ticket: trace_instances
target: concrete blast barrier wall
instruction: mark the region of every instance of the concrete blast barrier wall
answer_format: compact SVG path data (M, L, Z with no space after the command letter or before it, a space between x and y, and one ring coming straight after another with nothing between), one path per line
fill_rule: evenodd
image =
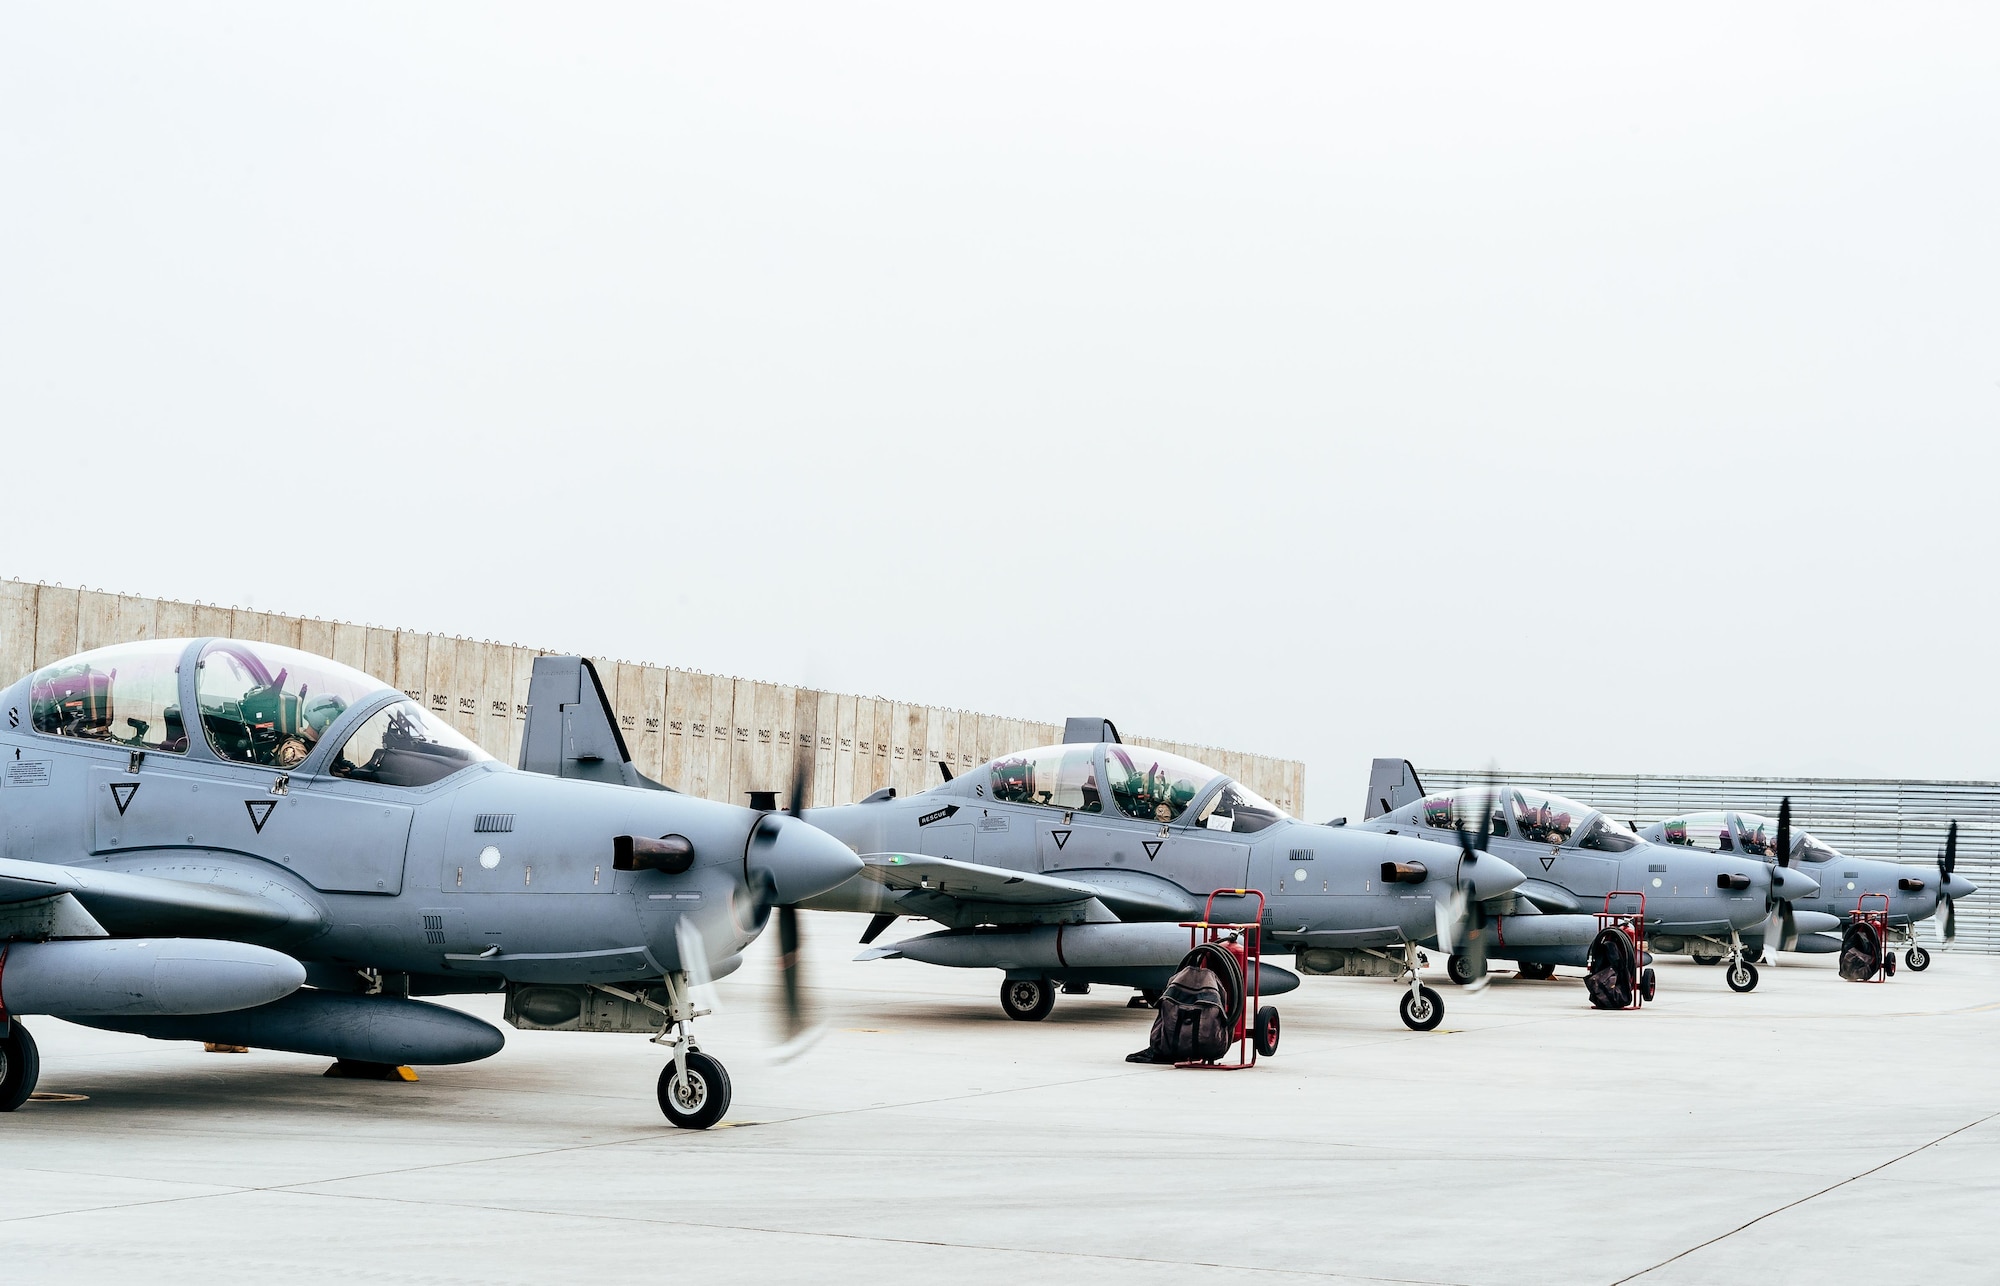
M680 791L719 801L743 803L754 789L789 795L797 765L804 769L809 803L820 807L853 802L887 786L909 795L941 782L940 765L958 773L1005 753L1061 741L1061 723L1044 723L601 658L591 658L618 714L621 731L640 772ZM322 654L388 681L505 763L517 763L534 657L551 651L442 635L0 579L0 684L76 652L136 639L219 635L277 643ZM1304 786L1303 763L1126 733L1128 741L1185 756L1230 774L1289 812L1297 813Z

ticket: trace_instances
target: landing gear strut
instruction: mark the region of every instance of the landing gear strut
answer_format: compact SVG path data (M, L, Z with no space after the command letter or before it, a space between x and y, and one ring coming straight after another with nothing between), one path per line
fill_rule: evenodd
M36 1044L26 1028L16 1019L8 1024L4 1035L0 1035L0 1112L13 1111L25 1103L37 1084L39 1075L39 1056Z
M724 1116L731 1102L732 1086L722 1063L701 1051L692 1036L692 1021L712 1011L694 1007L685 972L666 973L663 980L669 1003L663 1007L643 993L630 992L611 985L595 984L599 990L653 1010L666 1018L661 1029L650 1041L668 1048L672 1061L662 1070L655 1092L661 1110L673 1126L688 1129L708 1129Z
M1758 969L1748 958L1742 946L1739 933L1732 929L1730 954L1726 957L1727 967L1725 979L1730 989L1735 992L1746 993L1755 989L1759 980Z
M1409 988L1399 1003L1399 1015L1406 1026L1415 1031L1427 1031L1435 1029L1442 1021L1444 1008L1441 996L1433 990L1422 985L1419 973L1420 957L1414 940L1405 939L1405 969Z

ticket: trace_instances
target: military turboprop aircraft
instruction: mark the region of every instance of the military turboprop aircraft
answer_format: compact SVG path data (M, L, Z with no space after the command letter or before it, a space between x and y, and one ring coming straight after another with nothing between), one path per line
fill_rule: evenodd
M1930 952L1915 940L1914 924L1943 912L1938 937L1947 945L1956 939L1955 901L1978 890L1956 871L1957 827L1953 822L1935 868L1894 861L1848 856L1790 824L1788 800L1777 819L1732 810L1691 813L1639 828L1639 836L1656 843L1714 852L1738 852L1757 858L1781 858L1817 881L1819 893L1792 900L1794 923L1745 935L1745 942L1761 948L1769 960L1777 949L1810 953L1832 953L1841 950L1841 931L1862 907L1886 910L1892 936L1888 946L1906 946L1904 964L1920 973L1931 965ZM1724 955L1697 942L1678 944L1660 940L1657 950L1685 950L1700 964L1717 964Z
M1502 859L1470 850L1441 858L1434 846L1390 834L1296 821L1239 782L1186 758L1122 742L1108 719L1070 719L1063 743L1004 755L919 794L898 800L889 789L856 804L806 810L804 819L839 837L864 858L861 874L802 906L874 914L862 941L870 944L897 917L910 914L943 923L946 930L871 949L862 958L905 958L947 966L1003 969L1002 1008L1012 1018L1033 1021L1049 1013L1057 984L1078 992L1097 982L1157 992L1189 947L1189 932L1176 922L1196 920L1212 890L1257 889L1265 895L1265 950L1291 950L1302 973L1396 978L1408 985L1398 1009L1408 1027L1428 1031L1442 1021L1443 999L1419 981L1419 945L1450 936L1480 900L1504 898L1522 882L1522 873ZM1298 985L1295 975L1265 964L1263 992L1274 995ZM1275 1012L1259 1048L1275 1049Z
M1487 838L1493 851L1528 873L1506 909L1475 928L1474 949L1453 954L1446 970L1455 982L1468 982L1482 970L1483 956L1517 961L1524 976L1548 978L1558 964L1585 966L1589 945L1600 931L1600 911L1643 912L1648 942L1705 943L1730 959L1728 986L1741 993L1754 989L1759 977L1742 942L1786 902L1818 892L1818 885L1799 870L1732 852L1694 853L1685 848L1652 843L1600 811L1560 797L1512 785L1427 794L1407 760L1376 759L1369 785L1366 829L1453 844L1474 831ZM1606 902L1620 890L1628 895Z
M501 1048L501 1030L467 1014L412 997L505 991L507 1020L525 1028L654 1032L673 1054L657 1085L661 1109L676 1126L706 1128L728 1109L728 1074L693 1041L689 971L727 974L775 907L788 908L849 878L860 864L842 845L796 819L642 788L587 663L538 662L530 700L543 706L525 740L522 772L503 766L388 684L325 658L268 643L215 639L134 641L48 664L0 693L0 807L7 845L0 863L0 1110L19 1107L36 1084L39 1056L20 1016L46 1014L116 1031L334 1056L337 1069L378 1074L396 1065L471 1062Z

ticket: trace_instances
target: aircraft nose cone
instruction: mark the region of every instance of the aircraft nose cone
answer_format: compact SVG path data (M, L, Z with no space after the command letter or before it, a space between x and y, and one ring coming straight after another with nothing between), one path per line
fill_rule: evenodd
M1785 900L1794 900L1815 895L1820 891L1818 882L1798 869L1787 867L1775 867L1773 871L1773 890L1778 897Z
M1977 891L1977 887L1964 877L1953 872L1946 880L1943 886L1943 893L1955 901L1970 896Z
M1481 900L1502 896L1518 888L1525 880L1526 876L1510 863L1490 853L1482 853L1474 861L1466 863L1462 868L1461 879L1473 887Z
M863 868L859 858L839 840L800 819L772 817L766 819L753 856L754 864L771 875L777 904L790 905L832 889L857 874Z

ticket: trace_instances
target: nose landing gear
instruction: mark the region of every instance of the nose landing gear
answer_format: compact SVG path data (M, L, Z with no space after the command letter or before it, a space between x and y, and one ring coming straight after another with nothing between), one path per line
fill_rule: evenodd
M661 1110L673 1125L687 1129L707 1129L721 1119L730 1104L732 1088L727 1072L717 1060L690 1045L677 1053L675 1061L661 1070L656 1093Z
M687 973L676 972L663 975L668 1002L664 1007L643 992L636 993L606 984L593 984L597 990L643 1006L665 1017L661 1028L651 1039L652 1043L667 1046L672 1059L659 1076L655 1093L661 1110L671 1124L684 1129L708 1129L725 1115L732 1099L732 1085L723 1064L700 1050L692 1034L692 1021L712 1011L696 1008L691 998Z
M1725 958L1727 965L1725 980L1731 990L1738 993L1747 993L1755 989L1759 981L1759 973L1742 946L1740 934L1732 928L1730 953Z
M1442 997L1435 991L1422 985L1419 973L1420 957L1414 940L1405 939L1405 976L1409 988L1399 1002L1399 1016L1407 1027L1415 1031L1431 1031L1441 1024L1444 1012Z

